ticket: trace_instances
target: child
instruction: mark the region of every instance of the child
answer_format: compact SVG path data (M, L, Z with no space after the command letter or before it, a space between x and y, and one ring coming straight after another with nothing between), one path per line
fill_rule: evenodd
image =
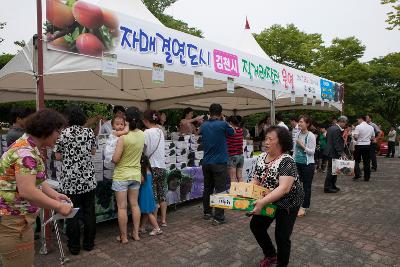
M117 115L112 119L111 124L113 128L113 132L108 137L104 151L104 159L106 163L110 163L112 160L113 154L114 154L118 139L118 137L127 134L128 132L127 124L124 117L122 116Z
M151 225L153 226L153 230L148 235L153 236L158 235L163 233L158 224L154 212L156 209L156 203L154 198L152 185L153 183L153 176L149 160L143 153L141 160L142 183L139 190L139 205L142 215L141 229L140 233L146 233L145 226L149 219Z

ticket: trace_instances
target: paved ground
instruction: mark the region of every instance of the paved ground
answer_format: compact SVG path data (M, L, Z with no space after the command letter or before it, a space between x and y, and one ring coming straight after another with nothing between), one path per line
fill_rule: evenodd
M292 238L292 247L291 266L400 266L400 167L400 159L386 159L379 156L379 171L373 174L370 182L354 182L348 177L340 177L337 184L342 190L337 194L323 194L323 174L318 174L313 185L312 210L306 217L297 220ZM249 219L240 211L227 211L227 224L216 227L201 219L202 211L200 202L194 202L177 208L168 214L168 226L163 235L155 237L146 236L139 242L130 241L126 246L113 242L118 233L116 220L99 224L95 250L88 252L83 252L78 256L67 256L71 259L67 266L164 266L256 266L262 254L249 229ZM46 256L37 255L35 266L57 266L59 256L56 249Z

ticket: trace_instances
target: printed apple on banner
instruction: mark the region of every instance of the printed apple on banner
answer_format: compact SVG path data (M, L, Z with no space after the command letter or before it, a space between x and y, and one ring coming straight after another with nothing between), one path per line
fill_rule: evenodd
M114 44L118 43L119 33L118 29L119 25L118 19L114 13L108 10L84 1L70 0L63 1L57 0L46 0L46 13L47 21L45 24L45 30L49 47L54 49L98 57L102 56L102 52L109 52L114 50Z

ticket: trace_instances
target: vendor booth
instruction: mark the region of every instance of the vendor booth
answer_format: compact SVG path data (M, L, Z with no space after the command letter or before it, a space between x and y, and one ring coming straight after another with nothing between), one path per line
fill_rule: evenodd
M46 28L43 55L44 64L43 77L45 98L56 100L80 100L106 103L137 107L141 110L150 109L158 110L162 109L191 107L197 110L207 110L212 102L222 104L224 115L247 115L274 109L283 110L301 109L342 110L343 87L335 82L273 62L257 44L249 29L245 29L240 47L232 48L196 37L165 27L148 11L140 0L123 1L85 0L73 5L75 20L70 11L66 11L64 20L60 23L58 9L72 9L62 2L54 1L46 1L55 4L47 6L47 17L49 24ZM31 40L0 72L0 102L6 102L37 99L37 63L36 40ZM169 205L202 196L202 173L198 162L188 167L188 158L181 157L182 161L175 158L175 162L169 163ZM97 219L100 221L115 217L113 195L110 189L112 168L104 164L102 153L102 141L99 139L99 149L94 159L98 181L97 196ZM60 166L49 153L48 169L50 178L57 179ZM244 170L244 177L249 180L256 160L248 158ZM81 12L92 18L89 22L77 16ZM190 148L192 143L188 142L187 152L201 152ZM202 160L195 155L194 160ZM179 140L170 140L175 144Z

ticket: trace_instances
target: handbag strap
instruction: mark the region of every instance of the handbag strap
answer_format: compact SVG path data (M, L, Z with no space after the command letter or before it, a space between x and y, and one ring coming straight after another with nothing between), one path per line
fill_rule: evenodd
M158 128L160 135L158 142L158 143L155 149L148 157L150 159L154 154L157 150L159 146L162 136L161 129Z

